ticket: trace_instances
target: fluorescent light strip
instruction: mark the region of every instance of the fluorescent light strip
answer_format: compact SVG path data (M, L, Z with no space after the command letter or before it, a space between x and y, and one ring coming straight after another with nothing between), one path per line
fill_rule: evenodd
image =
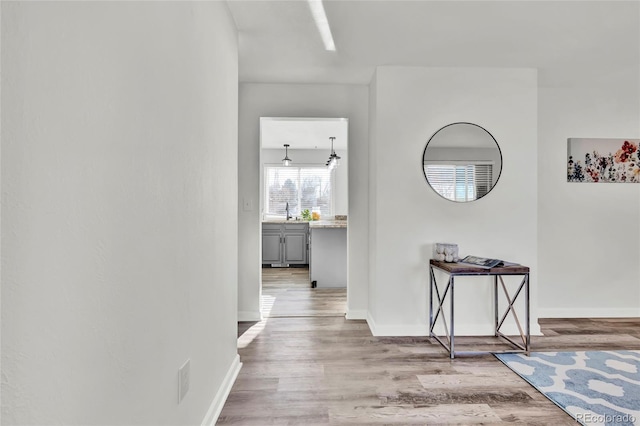
M326 50L331 51L335 51L336 49L329 25L325 10L323 4L322 0L307 0L317 27L319 31L324 44Z

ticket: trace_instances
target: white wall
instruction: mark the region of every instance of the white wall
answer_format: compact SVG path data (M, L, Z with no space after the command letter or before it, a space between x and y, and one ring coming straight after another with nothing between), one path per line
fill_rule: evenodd
M589 85L540 86L539 99L539 253L540 317L612 317L640 315L640 271L638 266L640 257L640 188L636 184L594 183L568 183L566 175L567 138L638 138L640 134L640 72L637 65L621 73L590 81Z
M239 197L251 200L254 205L259 207L260 156L259 117L345 117L349 119L349 156L348 167L349 171L348 246L349 265L348 280L348 316L354 318L365 318L367 309L368 265L368 112L368 91L366 86L345 85L263 84L253 83L240 84L239 141ZM260 317L260 212L258 207L250 211L239 210L239 280L238 307L240 320L254 320Z
M472 69L378 67L370 96L375 99L370 161L376 185L371 187L370 203L376 217L371 224L374 237L370 267L371 282L369 323L375 335L426 335L428 319L428 264L434 242L451 242L459 244L460 253L507 259L532 267L532 333L539 332L536 321L537 281L537 77L535 69ZM445 124L461 121L475 123L491 132L502 149L503 163L502 175L497 185L486 197L471 203L454 203L440 197L427 185L422 172L422 154L429 137ZM457 279L457 334L492 334L492 318L489 278Z
M237 230L237 44L235 27L224 2L2 2L2 416L5 424L200 424L205 420L212 421L238 366L236 346ZM179 366L191 358L191 389L181 404L177 404Z
M368 113L369 123L368 131L369 135L368 179L369 183L368 190L369 216L368 237L369 237L368 256L368 265L373 265L377 260L377 248L378 244L377 233L378 225L377 212L378 206L377 175L377 161L373 161L377 156L378 137L377 133L378 119L378 112L377 105L378 101L377 80L377 70L373 76L369 88L369 109ZM377 318L377 305L378 291L377 278L375 273L369 273L368 298L368 305L367 318ZM373 267L369 266L369 271L373 271Z
M334 194L333 192L334 215L348 215L348 150L335 150L336 154L341 157L340 166L334 169ZM306 165L325 166L330 152L330 144L327 140L327 149L288 149L289 156L293 161L293 165ZM264 165L281 165L281 161L284 156L284 148L282 149L262 149L261 162L261 175L263 180L264 174ZM263 212L263 196L261 191L260 202L260 211ZM264 185L262 179L260 185ZM264 187L260 189L264 192Z

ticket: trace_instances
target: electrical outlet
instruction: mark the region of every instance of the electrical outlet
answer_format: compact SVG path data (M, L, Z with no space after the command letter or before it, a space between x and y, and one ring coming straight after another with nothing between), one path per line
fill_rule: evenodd
M184 398L189 389L190 381L190 360L189 358L179 370L179 396L178 403L180 403Z

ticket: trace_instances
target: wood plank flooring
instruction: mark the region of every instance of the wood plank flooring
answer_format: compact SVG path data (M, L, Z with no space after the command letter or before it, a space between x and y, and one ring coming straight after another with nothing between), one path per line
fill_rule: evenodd
M346 288L318 288L312 289L310 285L308 267L298 267L294 268L262 268L262 312L264 317L318 316L344 316L346 311Z
M344 316L302 316L301 312L314 313L314 309L278 306L278 312L300 312L287 317L270 316L260 323L241 323L242 334L239 338L239 350L243 367L220 416L218 424L254 425L403 424L480 424L575 425L574 420L490 355L449 359L442 348L425 337L373 337L365 321L344 320ZM544 319L540 321L544 335L531 338L534 351L608 349L640 349L640 319ZM480 343L493 344L494 338L472 337L456 337L456 343ZM283 304L300 302L297 298L280 298ZM321 312L332 311L327 301ZM321 299L309 291L307 297ZM288 289L287 285L274 283L282 289Z

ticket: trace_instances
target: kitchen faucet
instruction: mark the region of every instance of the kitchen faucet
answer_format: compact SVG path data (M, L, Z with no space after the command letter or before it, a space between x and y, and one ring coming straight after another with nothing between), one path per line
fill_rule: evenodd
M287 201L286 206L286 219L287 221L291 219L292 217L292 215L290 213L289 203Z

